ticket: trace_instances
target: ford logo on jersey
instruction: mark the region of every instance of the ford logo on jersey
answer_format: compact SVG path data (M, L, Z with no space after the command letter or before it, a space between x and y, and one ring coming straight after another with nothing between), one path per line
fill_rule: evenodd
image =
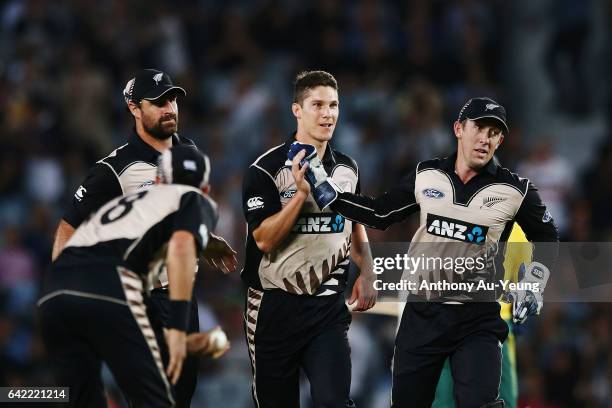
M282 198L289 199L293 197L297 191L298 190L287 190L283 192L282 191L281 196Z
M485 242L488 231L488 227L469 223L459 220L440 216L433 214L427 214L427 232L433 235L460 241L478 244L482 244Z
M432 188L427 188L422 191L425 196L431 198L440 199L444 197L444 193L436 189Z
M345 219L340 215L329 213L313 213L311 214L302 214L301 213L291 232L305 234L319 234L340 233L344 231Z

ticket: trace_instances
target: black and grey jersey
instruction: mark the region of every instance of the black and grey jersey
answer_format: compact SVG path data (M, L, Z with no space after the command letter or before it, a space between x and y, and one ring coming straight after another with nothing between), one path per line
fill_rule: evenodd
M90 168L86 177L75 193L70 205L66 210L63 216L64 220L76 229L87 217L113 198L149 187L155 183L156 171L156 163L160 153L145 142L134 132L129 137L127 143L117 148L107 156L103 158ZM175 134L172 138L173 145L180 144L194 145L193 141Z
M291 171L291 165L287 161L287 152L294 139L290 138L287 142L267 151L251 164L246 173L243 184L243 211L248 225L245 266L241 273L242 278L248 286L259 290L274 289L281 289L293 294L308 295L330 295L344 292L348 273L351 242L352 222L328 209L320 212L313 198L309 196L303 205L297 221L292 230L282 243L270 253L266 254L258 249L252 233L264 220L280 211L292 198L297 191ZM327 172L344 191L359 192L359 181L357 164L351 158L335 150L328 144L322 162Z
M412 257L427 256L446 258L487 256L495 258L498 254L499 243L507 241L514 220L523 228L529 242L558 242L558 234L551 215L543 204L535 187L531 182L502 167L494 157L480 173L464 184L454 171L456 155L443 159L436 159L422 162L396 186L380 197L374 198L344 193L331 205L332 209L347 218L374 228L385 229L394 223L402 221L411 214L420 210L420 225L411 241L409 253ZM415 280L447 278L444 280L469 279L468 275L458 277L439 268L421 268L418 273L412 274ZM556 246L535 245L533 259L551 266L556 256ZM500 274L494 268L501 263L499 258L491 260L484 272L494 279ZM470 300L462 295L453 300ZM475 274L473 279L483 279L481 275Z
M175 231L182 230L190 232L194 237L199 251L206 247L210 232L214 227L217 220L216 204L194 187L183 185L170 185L162 184L114 199L103 206L91 217L79 226L54 264L54 269L82 269L83 280L93 279L87 273L87 267L97 265L106 264L122 266L146 278L149 284L159 277L151 275L160 271L159 265L165 258L168 242Z

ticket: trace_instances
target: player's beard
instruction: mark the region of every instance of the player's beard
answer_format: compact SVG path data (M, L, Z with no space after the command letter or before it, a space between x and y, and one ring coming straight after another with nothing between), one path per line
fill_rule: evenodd
M175 115L167 115L160 118L156 123L151 126L143 121L144 130L156 139L161 140L165 140L169 138L177 132L178 126L178 117ZM174 118L174 122L164 121L170 118Z

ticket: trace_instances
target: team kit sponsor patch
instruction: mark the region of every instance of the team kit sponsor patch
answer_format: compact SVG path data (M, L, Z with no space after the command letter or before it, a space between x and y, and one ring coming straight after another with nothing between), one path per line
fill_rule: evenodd
M436 199L440 199L444 197L444 193L436 189L432 188L427 188L422 191L422 192L425 197L433 198Z
M264 207L264 203L262 197L256 196L257 197L252 197L247 200L247 203L248 211L251 211L262 208Z
M281 195L282 198L289 199L293 197L297 191L298 190L286 190L282 192Z
M433 235L460 241L479 244L483 244L486 239L489 227L470 223L456 219L444 217L429 213L427 216L427 232Z
M307 234L336 233L340 233L344 231L345 220L342 216L331 213L327 214L315 213L310 214L301 214L293 227L292 232L296 233Z

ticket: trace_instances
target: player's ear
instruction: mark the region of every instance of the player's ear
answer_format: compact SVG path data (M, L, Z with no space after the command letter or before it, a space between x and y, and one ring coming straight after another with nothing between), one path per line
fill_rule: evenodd
M201 191L206 195L209 195L211 190L211 188L210 184L206 184L205 186L201 187Z
M453 127L454 132L455 136L458 139L462 139L463 125L461 122L457 121L455 121Z
M502 133L499 139L498 143L495 149L496 149L502 145L504 138L505 137Z
M295 101L292 105L292 111L296 119L301 119L301 114L302 108L300 104L296 102Z
M128 104L128 108L133 116L136 118L140 119L140 106L137 104L131 101L129 101Z

